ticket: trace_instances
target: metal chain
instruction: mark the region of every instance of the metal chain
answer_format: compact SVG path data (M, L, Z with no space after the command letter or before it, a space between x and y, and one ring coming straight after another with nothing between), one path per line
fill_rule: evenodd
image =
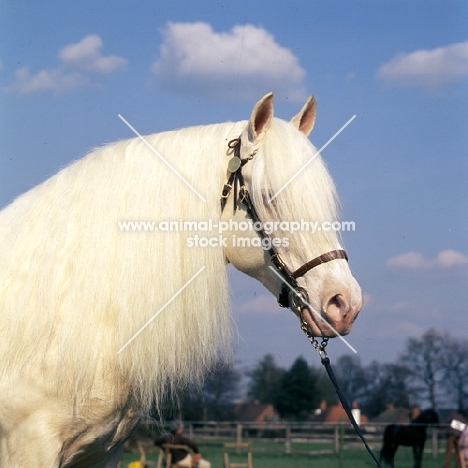
M322 359L327 358L328 356L325 348L328 344L329 338L327 337L322 337L320 344L317 338L310 334L307 323L304 319L301 323L301 328L304 333L314 349L316 350Z

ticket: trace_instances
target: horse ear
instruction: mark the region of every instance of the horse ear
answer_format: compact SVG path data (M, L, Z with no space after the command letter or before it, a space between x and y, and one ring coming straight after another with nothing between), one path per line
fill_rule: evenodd
M249 139L252 143L262 139L269 127L273 114L273 93L271 92L263 97L260 101L258 101L253 110L249 122L248 127Z
M316 117L316 101L314 96L310 96L306 103L301 110L296 116L291 119L290 123L299 130L307 136L310 134L314 126Z

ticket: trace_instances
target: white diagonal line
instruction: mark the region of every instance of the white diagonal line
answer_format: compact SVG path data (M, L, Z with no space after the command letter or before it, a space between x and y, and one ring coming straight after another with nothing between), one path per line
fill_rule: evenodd
M355 353L357 353L357 350L338 332L334 328L331 324L330 324L306 301L305 301L303 297L298 294L296 290L287 283L282 276L278 273L274 267L270 266L269 267L291 291L299 297L300 297L303 302L306 303L310 310L323 322L335 333L335 335L343 341L349 349Z
M117 354L120 354L139 334L159 315L170 303L174 301L177 296L206 268L206 266L203 266L169 299L142 327L134 334L130 340L128 340L126 344L120 348Z
M203 202L207 202L205 198L181 175L158 151L128 122L120 113L118 116L151 150L155 154L188 186Z
M276 198L299 174L314 160L316 156L320 154L322 150L324 150L343 130L357 117L355 115L347 121L327 142L327 143L322 146L299 170L268 200L270 202Z

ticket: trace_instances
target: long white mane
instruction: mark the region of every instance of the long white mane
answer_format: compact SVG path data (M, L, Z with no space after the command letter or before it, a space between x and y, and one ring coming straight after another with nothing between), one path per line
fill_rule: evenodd
M84 399L95 396L103 397L95 387L97 380L112 380L115 393L129 392L137 405L146 411L169 390L189 380L200 378L216 358L229 351L231 325L226 265L222 248L188 248L186 242L193 233L182 231L121 231L119 222L129 221L218 220L220 216L219 197L225 178L227 141L247 122L203 126L152 135L146 139L208 202L203 202L138 138L111 144L94 151L20 197L0 213L0 354L3 358L4 378L13 379L22 374L41 372L45 379L56 380L59 393L70 396L76 407ZM320 157L316 156L300 180L288 186L273 204L264 203L264 197L276 191L315 151L307 138L286 122L275 119L252 163L252 197L261 219L314 218L319 221L336 219L336 196L333 184ZM291 248L310 253L317 249L317 255L336 247L328 244L331 235L314 237L312 244L306 234L291 238L294 244ZM190 285L153 320L122 352L117 353L201 267L206 267Z
M226 265L222 248L186 248L187 232L121 232L118 221L150 221L219 219L219 196L224 175L226 136L233 124L222 124L186 129L149 136L146 140L207 199L205 204L138 138L109 145L95 151L64 169L52 178L21 196L0 213L0 353L6 373L24 374L41 371L46 379L56 379L58 391L75 399L93 396L95 382L102 378L114 381L116 392L133 392L134 402L146 410L170 388L201 376L222 351L229 350L230 322ZM118 351L203 265L206 269L136 338L118 355Z

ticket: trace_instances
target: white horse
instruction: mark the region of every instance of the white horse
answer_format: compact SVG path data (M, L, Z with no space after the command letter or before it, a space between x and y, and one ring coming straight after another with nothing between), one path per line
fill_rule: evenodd
M249 159L242 169L246 187L261 222L307 220L332 222L337 219L337 199L333 184L323 162L307 138L315 122L315 102L312 97L290 123L273 117L273 94L268 94L255 105L249 121L194 127L119 142L97 149L15 200L0 213L0 467L66 468L115 466L125 441L149 408L187 382L199 381L213 362L229 351L230 309L226 266L228 262L261 282L277 297L284 283L272 266L268 252L258 245L259 234L254 231L235 231L235 222L247 221L246 207L230 192L224 211L220 207L220 194L228 177L227 166L233 150L227 147L230 141L240 136L239 157ZM298 286L307 291L309 304L299 308L314 336L333 336L330 327L313 313L314 308L338 333L348 333L362 303L361 291L344 258L338 257L296 278ZM270 239L280 239L279 255L291 271L323 253L342 248L334 230L290 232L287 225L277 223ZM225 240L211 246L191 246L195 235L218 237L218 233L190 232L173 226L187 220L202 226L226 221L233 230L224 232ZM127 221L154 221L160 224L158 230L128 229ZM313 161L285 188L284 183L313 157ZM240 247L232 242L236 234L253 242ZM172 230L163 229L172 220Z

